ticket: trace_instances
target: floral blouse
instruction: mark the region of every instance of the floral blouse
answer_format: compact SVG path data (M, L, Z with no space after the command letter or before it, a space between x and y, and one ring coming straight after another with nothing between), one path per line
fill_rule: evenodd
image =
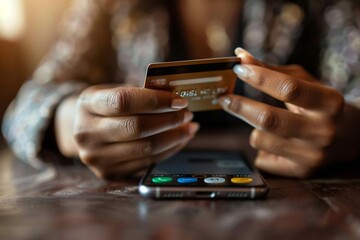
M188 59L188 54L182 42L181 24L178 20L174 1L162 0L143 1L129 0L75 0L73 5L66 13L60 25L59 37L34 73L32 78L23 85L16 98L9 107L3 121L2 129L5 137L17 156L37 168L43 167L46 160L62 159L61 155L57 149L53 135L53 119L55 110L62 99L80 92L89 85L112 82L127 83L137 86L142 86L147 64L152 62ZM349 103L360 108L360 2L356 0L309 1L283 0L244 0L242 13L238 25L238 34L232 39L227 52L222 55L232 56L232 49L238 46L245 48L258 58L271 64L300 64L325 83L341 91ZM247 86L242 86L242 93L258 99L262 94ZM220 114L218 119L226 121L225 115Z

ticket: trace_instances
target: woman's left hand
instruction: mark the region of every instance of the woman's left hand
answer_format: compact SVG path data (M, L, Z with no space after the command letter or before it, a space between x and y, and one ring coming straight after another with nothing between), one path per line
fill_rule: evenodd
M242 96L233 95L221 96L220 102L224 110L247 122L255 128L250 137L250 145L259 150L255 163L257 167L268 172L285 176L302 177L308 177L315 171L324 166L337 161L349 161L360 157L360 110L346 103L341 93L331 88L322 85L301 67L293 65L289 66L270 66L258 61L243 49L236 49L236 55L241 58L242 63L233 69L240 79L259 90L285 103L288 109L271 106Z

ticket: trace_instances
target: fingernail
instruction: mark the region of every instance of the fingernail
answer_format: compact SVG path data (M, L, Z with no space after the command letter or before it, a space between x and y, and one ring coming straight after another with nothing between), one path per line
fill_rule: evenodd
M244 52L246 51L242 48L241 47L237 47L234 52L236 56L237 54L237 56Z
M233 71L236 73L239 78L248 78L250 74L250 69L242 65L241 65L238 64L233 67Z
M171 108L175 109L179 109L186 108L188 105L187 101L185 100L187 99L181 98L176 98L172 100L171 104Z
M193 113L191 112L185 112L184 115L184 121L183 119L184 123L190 122L193 118Z
M200 126L198 123L191 123L189 127L189 132L192 136L194 134L199 130Z
M219 104L224 108L228 108L229 104L230 106L231 100L229 97L221 97L219 100Z

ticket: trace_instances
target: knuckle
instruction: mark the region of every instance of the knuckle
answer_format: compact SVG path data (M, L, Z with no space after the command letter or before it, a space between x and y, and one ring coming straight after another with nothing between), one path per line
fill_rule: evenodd
M267 79L267 75L265 73L261 72L257 74L257 76L256 85L261 86L265 84Z
M160 100L159 95L155 94L156 95L151 94L149 95L148 95L146 99L146 103L147 107L149 107L151 109L157 108L160 104L161 101Z
M131 138L135 138L139 137L142 132L142 128L143 128L141 119L139 117L135 116L131 116L124 120L122 121L119 127L119 128L123 129L123 130L127 136L127 137Z
M280 123L280 121L276 113L270 110L266 110L262 112L257 116L260 126L260 128L263 130L272 131L270 130L275 130L279 127Z
M111 91L108 95L106 99L106 106L110 109L116 114L124 113L128 113L131 112L131 102L129 99L130 95L128 90L120 88L116 88Z
M237 113L241 113L242 105L241 101L232 100L229 107L230 108L232 112Z
M287 79L285 84L281 87L281 91L283 96L283 101L288 102L292 102L296 100L301 96L302 90L301 86L298 81L297 81L293 79Z

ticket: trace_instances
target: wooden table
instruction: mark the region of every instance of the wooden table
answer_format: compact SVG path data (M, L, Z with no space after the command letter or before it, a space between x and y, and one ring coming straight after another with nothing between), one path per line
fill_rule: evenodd
M107 182L97 179L82 165L66 166L55 165L45 171L38 172L14 158L7 149L0 154L0 239L83 239L87 240L100 239L296 239L360 239L360 164L344 168L331 169L315 178L304 180L289 179L265 175L271 189L267 198L262 200L154 200L141 198L137 191L138 178L130 179L119 182ZM217 139L221 136L224 144L230 148L247 144L234 138L217 135ZM219 141L208 141L208 145L214 148L219 147ZM195 141L191 146L196 147L202 146ZM205 139L200 139L200 144Z

